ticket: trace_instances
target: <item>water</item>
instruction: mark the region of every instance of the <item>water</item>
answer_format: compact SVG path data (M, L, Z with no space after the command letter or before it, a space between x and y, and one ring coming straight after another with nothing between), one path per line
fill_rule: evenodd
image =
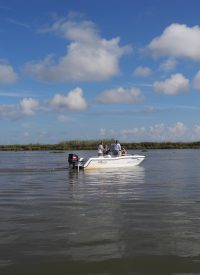
M67 153L39 152L0 152L0 274L5 275L18 274L22 275L33 274L41 275L92 274L104 275L115 274L200 274L200 150L153 150L144 153L148 158L138 167L123 170L85 171L75 172L67 169ZM87 151L76 152L80 156L93 155L97 152Z

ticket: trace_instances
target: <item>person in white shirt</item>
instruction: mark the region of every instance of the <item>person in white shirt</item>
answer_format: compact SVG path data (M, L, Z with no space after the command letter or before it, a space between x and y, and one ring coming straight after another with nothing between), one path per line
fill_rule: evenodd
M111 148L111 150L113 155L116 156L120 156L121 154L121 146L118 140L116 140L114 144L111 145L112 150Z
M98 156L103 156L104 152L104 149L103 142L101 141L98 146Z

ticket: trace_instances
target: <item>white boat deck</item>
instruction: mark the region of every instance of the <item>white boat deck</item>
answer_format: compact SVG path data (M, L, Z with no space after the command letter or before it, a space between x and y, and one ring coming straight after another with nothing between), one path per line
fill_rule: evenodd
M82 158L80 158L78 163L76 165L77 167L82 168L86 170L88 169L115 168L129 167L133 167L140 164L145 158L145 156L143 155L132 155L118 156L104 155L106 156L95 157L91 157L86 159Z

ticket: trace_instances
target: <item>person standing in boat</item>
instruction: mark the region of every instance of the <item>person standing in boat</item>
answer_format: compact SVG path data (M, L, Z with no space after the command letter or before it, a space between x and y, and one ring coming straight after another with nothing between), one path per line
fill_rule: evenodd
M107 155L109 151L108 148L107 144L103 144L104 152L103 150L103 155Z
M121 150L121 155L124 156L128 153L127 152L125 148L123 146Z
M121 154L121 146L118 140L117 141L116 139L115 144L113 144L113 155L116 156L120 156Z
M104 149L103 142L101 141L98 146L98 156L103 156L104 152Z

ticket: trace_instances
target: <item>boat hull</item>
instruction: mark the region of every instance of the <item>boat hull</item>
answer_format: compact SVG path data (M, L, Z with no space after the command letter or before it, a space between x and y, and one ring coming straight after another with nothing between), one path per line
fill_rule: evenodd
M145 158L145 156L139 155L126 155L128 156L110 157L107 156L103 157L96 157L90 158L86 160L83 160L79 163L77 165L85 170L93 169L97 169L116 168L120 168L133 167L140 164Z

